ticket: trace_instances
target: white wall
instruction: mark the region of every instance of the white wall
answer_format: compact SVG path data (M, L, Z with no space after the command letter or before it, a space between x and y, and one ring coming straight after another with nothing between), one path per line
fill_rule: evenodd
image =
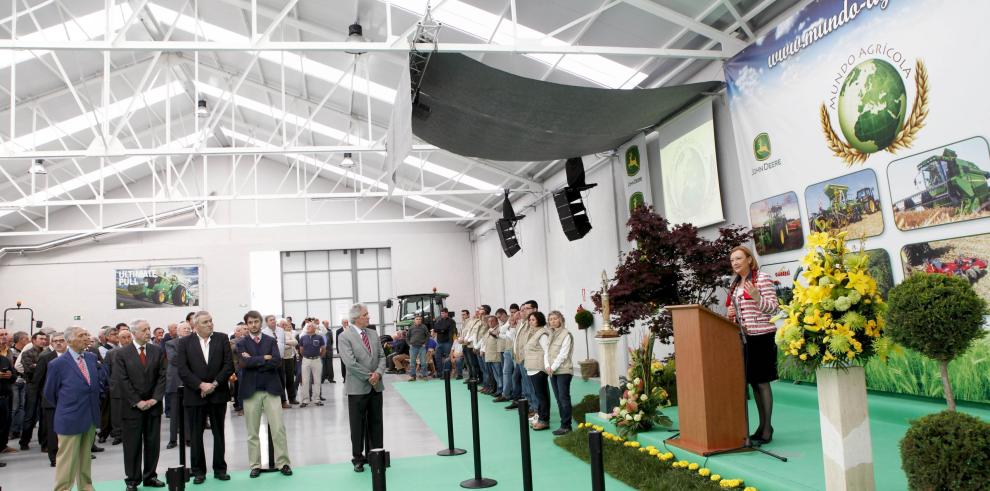
M467 230L450 222L423 222L417 223L318 225L278 228L246 228L127 233L37 254L3 257L0 261L0 306L13 306L16 300L23 300L48 327L63 328L75 322L93 330L102 325L144 317L157 326L181 320L190 308L168 308L115 310L114 269L153 265L182 264L202 264L202 307L213 312L218 330L229 331L252 305L250 254L257 251L391 247L393 293L429 292L433 287L449 293L452 305L473 304L475 300L471 246ZM321 220L350 219L355 209L350 202L329 202L318 215ZM253 202L240 202L220 209L217 220L222 223L233 217L253 216ZM299 204L285 201L271 201L263 204L264 215L273 217L298 210ZM371 213L373 218L396 218L402 215L398 205L384 203ZM53 214L53 222L81 219L77 210L71 209ZM271 162L261 170L267 179L280 174L282 164ZM51 240L50 235L20 242L33 243ZM259 302L267 305L280 304L280 299L269 299ZM111 223L125 216L126 210L106 222ZM131 187L136 191L147 184L144 180ZM77 314L82 320L72 321Z

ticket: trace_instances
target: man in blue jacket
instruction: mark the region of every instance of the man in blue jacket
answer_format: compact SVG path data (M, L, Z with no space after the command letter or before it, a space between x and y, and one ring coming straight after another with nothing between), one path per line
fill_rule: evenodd
M100 422L100 395L107 386L106 374L97 364L96 356L86 351L90 343L90 335L85 329L75 326L67 329L65 335L69 348L65 356L58 357L48 365L47 379L43 391L44 398L55 407L54 430L58 437L58 450L56 461L55 491L71 491L74 481L79 491L92 491L91 464L91 453L96 429Z
M255 478L261 474L261 460L259 434L262 411L266 415L272 438L276 463L283 475L292 475L287 449L286 433L282 419L281 395L283 391L282 380L279 370L282 364L279 347L275 338L262 333L262 318L259 312L252 310L243 315L249 333L236 343L236 356L240 358L242 369L239 390L243 404L248 436L247 440L249 464L251 468L250 477Z

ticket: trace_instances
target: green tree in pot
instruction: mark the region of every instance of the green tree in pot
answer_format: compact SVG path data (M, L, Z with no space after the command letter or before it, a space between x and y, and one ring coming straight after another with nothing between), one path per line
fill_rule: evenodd
M574 319L579 329L584 331L585 335L587 359L579 362L582 379L586 381L590 378L599 376L599 368L597 360L591 359L590 354L590 346L588 340L588 332L594 321L594 317L592 313L579 304Z
M934 360L939 364L948 410L954 411L956 406L948 374L948 363L968 350L973 342L987 334L983 329L984 317L987 313L987 304L973 289L966 279L934 273L918 273L913 274L890 291L886 316L887 332L893 341Z

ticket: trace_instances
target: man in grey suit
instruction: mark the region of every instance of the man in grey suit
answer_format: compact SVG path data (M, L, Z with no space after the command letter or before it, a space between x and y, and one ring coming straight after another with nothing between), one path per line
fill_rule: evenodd
M345 390L348 397L348 407L352 449L352 461L355 472L363 472L367 459L367 451L383 447L382 393L384 386L382 380L386 365L384 352L377 333L374 329L367 328L369 321L368 309L362 304L354 304L349 311L349 318L352 326L344 330L339 336L338 349L342 364L350 375L345 380Z
M184 410L178 403L177 399L178 387L182 384L178 374L178 368L174 363L176 355L176 345L179 339L188 335L191 333L191 325L184 321L178 324L176 331L176 336L164 343L167 362L166 381L166 394L165 396L169 403L168 417L169 419L169 439L166 448L171 449L177 447L178 423L178 411ZM185 420L187 436L191 422L187 417ZM183 437L188 441L188 436Z

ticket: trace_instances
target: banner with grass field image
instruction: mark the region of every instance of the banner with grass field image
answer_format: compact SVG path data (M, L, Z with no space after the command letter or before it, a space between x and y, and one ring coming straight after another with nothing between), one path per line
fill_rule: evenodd
M819 230L846 231L852 248L867 251L881 290L887 290L913 271L931 271L965 276L985 299L990 295L990 279L978 271L990 258L990 164L990 98L979 96L978 81L990 79L990 58L973 55L975 47L990 46L989 1L971 0L932 3L924 0L820 0L806 4L725 63L724 70L736 149L759 262L763 265L784 268L774 278L785 295L805 248L793 246L808 234ZM938 366L910 352L896 355L885 368L872 361L867 368L868 388L923 396L940 394ZM990 342L983 341L949 368L962 400L990 402L990 369ZM807 379L788 368L783 368L783 378ZM794 203L768 203L793 195ZM977 374L983 378L970 383L966 378ZM787 208L798 210L792 218Z

